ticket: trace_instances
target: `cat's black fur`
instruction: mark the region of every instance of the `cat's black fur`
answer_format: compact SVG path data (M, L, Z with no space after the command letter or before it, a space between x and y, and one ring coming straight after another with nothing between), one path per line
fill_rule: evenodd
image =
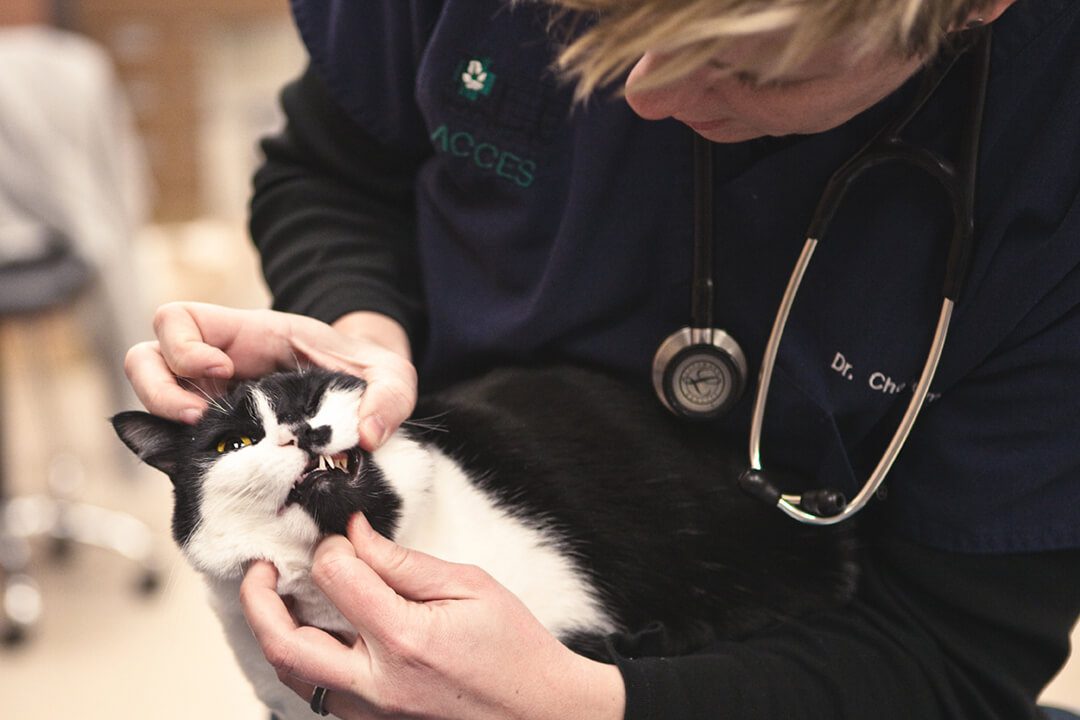
M725 445L712 427L678 421L663 410L649 392L585 369L563 367L544 369L504 369L421 399L414 414L423 424L406 424L399 432L452 458L492 502L530 527L541 528L564 555L569 556L623 632L615 645L626 654L682 654L718 638L735 638L773 623L790 621L847 602L856 583L855 551L849 529L805 527L740 492L735 481L745 462L743 452ZM223 436L243 434L258 442L262 430L243 386L230 396L231 410L211 411L195 429L125 413L113 420L122 438L149 463L169 473L176 488L174 538L183 546L199 521L199 476ZM325 533L343 532L350 514L362 510L377 531L393 538L402 508L370 454L356 452L357 483L336 483L334 473L316 473L289 496L289 502L305 507ZM315 370L264 377L258 384L274 401L279 421L305 417L328 385L363 388L355 378ZM595 657L607 657L603 638L588 632L562 638L575 649ZM320 428L307 428L299 436L318 443Z
M556 528L564 546L593 581L608 608L617 608L621 626L631 629L653 628L645 635L630 632L619 640L628 653L663 655L681 654L717 638L735 638L771 623L789 620L845 602L853 593L857 576L854 539L848 527L820 528L801 524L741 492L735 480L746 467L746 450L724 443L714 426L678 420L662 408L651 392L585 369L558 367L539 369L503 369L420 400L414 416L437 419L440 431L410 432L442 449L468 470L476 483L514 514L530 522ZM578 637L569 644L588 654L605 655L598 637Z

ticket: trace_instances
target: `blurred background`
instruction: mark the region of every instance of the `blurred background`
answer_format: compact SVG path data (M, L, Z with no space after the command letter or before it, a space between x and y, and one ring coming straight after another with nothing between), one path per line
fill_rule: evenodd
M198 578L176 553L169 532L171 489L166 477L135 463L115 438L106 418L118 410L138 407L121 375L125 347L152 335L150 320L156 305L173 299L196 299L244 307L262 307L269 303L245 229L249 177L258 161L257 138L280 127L277 90L301 70L306 59L291 23L286 0L0 0L0 237L0 501L0 547L6 623L0 623L7 645L0 646L0 718L11 720L170 718L265 720L267 716L235 665ZM25 545L20 537L49 530L121 549L122 553L38 536ZM147 566L156 573L157 587L146 593Z
M106 418L119 409L138 407L121 374L125 348L151 336L150 319L156 305L179 298L258 308L269 303L245 229L249 177L259 160L257 139L281 126L276 98L279 87L301 70L305 57L282 0L0 0L0 341L0 580L5 581L0 653L0 717L9 720L170 718L265 720L265 714L234 664L196 576L179 557L169 535L171 492L166 477L136 464L115 438ZM1080 710L1080 657L1072 661L1043 697L1048 702ZM86 547L71 537L111 548Z

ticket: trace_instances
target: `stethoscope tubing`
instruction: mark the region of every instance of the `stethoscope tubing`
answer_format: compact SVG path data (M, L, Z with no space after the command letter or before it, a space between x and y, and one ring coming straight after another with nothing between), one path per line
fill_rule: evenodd
M806 241L790 276L768 338L762 360L752 412L749 442L749 458L751 470L762 474L761 443L768 394L782 337L797 294L818 243L850 186L866 170L885 163L900 162L921 168L936 180L948 195L954 210L953 236L949 249L942 305L924 365L909 402L887 447L860 491L838 511L828 515L809 512L802 507L803 495L780 493L774 490L761 496L775 499L776 507L789 516L803 523L822 526L840 523L863 509L879 490L910 435L915 422L924 407L939 364L953 314L972 253L974 216L974 183L990 53L990 29L985 27L975 31L974 43L977 47L974 73L978 80L972 89L971 114L963 139L960 173L932 152L899 139L899 134L932 94L955 61L956 57L924 89L908 112L881 132L834 174L828 183L808 228Z
M954 309L954 300L944 298L932 341L922 372L906 409L890 442L872 473L856 496L849 501L838 514L826 516L819 516L800 509L801 495L781 493L776 502L776 507L789 516L804 523L822 526L838 524L861 510L879 490L910 435L912 427L923 408L939 363ZM816 238L808 238L787 286L768 341L759 373L758 388L752 413L749 445L750 465L753 470L762 472L761 453L761 439L769 386L771 382L780 341L797 292L818 242Z

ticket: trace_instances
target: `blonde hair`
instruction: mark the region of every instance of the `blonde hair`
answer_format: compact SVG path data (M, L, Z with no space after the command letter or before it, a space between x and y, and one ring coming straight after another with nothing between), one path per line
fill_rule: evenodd
M559 14L563 29L573 36L556 62L565 75L576 82L579 100L619 77L647 51L661 51L668 56L664 63L646 78L641 87L656 87L696 70L733 40L754 34L780 31L788 33L766 71L773 78L802 62L830 42L843 37L852 43L853 52L885 51L928 55L938 48L950 28L960 26L970 14L989 4L990 0L550 0L570 14Z

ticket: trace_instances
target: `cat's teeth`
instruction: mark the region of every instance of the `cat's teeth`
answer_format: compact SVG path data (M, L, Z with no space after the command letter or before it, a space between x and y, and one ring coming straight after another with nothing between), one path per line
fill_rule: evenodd
M342 453L332 456L322 455L318 456L318 469L322 470L339 469L347 472L348 468L348 457L346 453Z

